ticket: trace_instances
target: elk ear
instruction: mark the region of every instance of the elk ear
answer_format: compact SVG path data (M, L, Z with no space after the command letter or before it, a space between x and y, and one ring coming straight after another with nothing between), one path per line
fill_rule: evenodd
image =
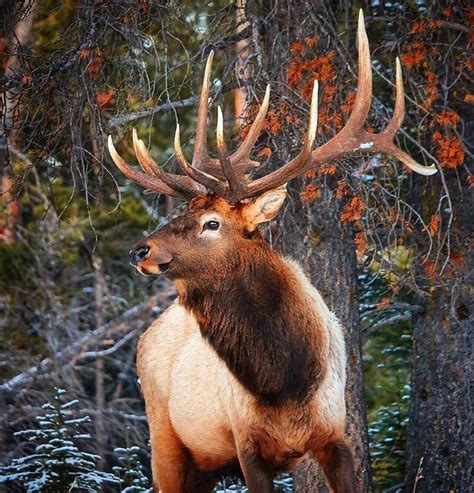
M278 213L282 206L287 195L286 184L281 187L267 192L258 197L254 202L245 205L242 214L249 231L253 231L261 223L272 220Z

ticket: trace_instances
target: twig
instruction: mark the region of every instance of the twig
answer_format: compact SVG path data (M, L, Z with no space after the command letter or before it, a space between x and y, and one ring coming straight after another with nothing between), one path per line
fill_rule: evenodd
M96 358L101 357L108 356L114 353L124 345L130 340L136 336L140 330L140 328L136 328L130 332L121 339L113 346L104 350L96 351L90 351L82 353L76 358L75 357L75 362L88 358L92 357Z
M0 390L6 392L11 392L17 387L30 381L36 376L49 370L54 364L63 366L69 362L73 361L84 349L93 344L99 339L110 337L111 334L120 332L130 327L130 321L136 319L141 319L149 313L156 302L156 297L152 296L145 302L133 307L115 319L105 324L94 331L84 336L52 357L45 358L38 364L29 368L1 385Z
M399 322L406 321L411 319L413 315L413 311L405 311L405 312L393 316L388 318L385 318L362 330L361 334L363 342L364 342L374 333L382 327L389 325L392 325Z

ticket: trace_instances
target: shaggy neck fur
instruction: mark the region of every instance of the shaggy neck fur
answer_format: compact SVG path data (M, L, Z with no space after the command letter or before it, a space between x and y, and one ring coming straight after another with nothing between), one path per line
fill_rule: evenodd
M278 405L293 401L302 402L316 389L325 372L324 335L318 317L294 274L280 256L274 252L264 240L254 240L244 249L235 249L229 259L227 270L219 275L217 280L215 274L205 282L196 280L180 285L180 303L193 312L199 324L202 335L211 345L240 383L264 405Z

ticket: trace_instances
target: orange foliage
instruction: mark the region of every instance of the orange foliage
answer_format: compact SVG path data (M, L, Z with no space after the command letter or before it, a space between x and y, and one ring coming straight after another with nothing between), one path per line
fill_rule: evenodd
M312 184L308 184L300 194L300 198L305 202L313 201L318 199L321 195L321 191L318 189L316 185Z
M268 158L272 155L272 151L271 148L267 147L262 148L257 154L260 157Z
M308 62L308 67L313 73L314 78L318 79L320 82L324 82L334 77L335 73L334 67L332 62L336 53L332 50L325 55L314 58Z
M471 8L467 9L467 13L466 14L468 22L471 26L474 25L474 7L469 7Z
M414 22L412 26L411 33L424 33L426 29L425 30L426 26L424 22Z
M337 169L336 164L332 163L323 163L317 170L319 175L330 175L330 176L334 175L337 171Z
M287 67L287 72L288 84L290 88L295 88L301 80L303 75L302 65L300 61L294 61L290 63L288 69Z
M337 199L340 199L344 197L349 193L349 189L346 180L342 179L338 181L337 187L335 195Z
M304 49L304 45L302 42L298 41L294 43L293 43L290 49L291 53L294 55L298 55L303 53Z
M354 239L354 243L356 247L356 251L360 254L364 254L367 249L367 245L368 246L366 237L364 232L358 232L357 234L356 232Z
M470 189L474 189L474 176L470 175L466 177L466 180L468 185Z
M453 266L458 268L463 266L465 261L465 257L462 253L458 252L452 252L449 257L450 261Z
M474 104L474 94L466 94L464 97L464 101L468 103L469 104Z
M455 126L459 123L460 119L459 115L454 111L450 110L443 110L437 117L438 122L442 125L444 126L451 125Z
M351 198L351 200L343 209L341 216L341 220L345 222L354 222L362 218L362 216L366 208L366 205L364 201L358 197Z
M301 126L301 119L298 117L294 115L289 115L291 114L287 115L286 116L286 122L291 125L297 126L297 127Z
M318 38L314 37L307 37L306 36L305 41L308 47L312 48L313 47L317 44L318 40Z
M97 48L92 55L92 56L86 69L87 73L91 79L96 79L100 71L100 69L102 65L102 54L101 50Z
M465 154L460 140L454 136L448 135L444 136L438 131L433 132L433 138L437 145L437 149L436 154L442 166L448 168L456 168L461 165L464 161Z
M431 235L435 235L439 230L440 222L441 222L441 218L440 214L437 214L432 216L428 229Z
M436 278L436 262L430 260L426 260L424 263L423 267L425 272L428 277L432 279Z
M346 114L348 114L351 112L355 102L356 95L355 91L350 91L347 96L345 103L341 104L340 107L342 111Z
M426 56L426 50L425 45L423 41L416 41L405 46L405 52L401 55L401 59L404 65L409 69L420 65L425 60Z
M432 30L438 29L442 25L441 21L432 19L427 20L415 21L412 26L411 33L414 33L423 34Z
M446 8L442 12L444 16L448 18L453 16L454 15L454 11L452 7L453 6L450 6Z
M337 92L337 88L335 84L326 84L324 88L323 95L323 102L328 105L332 103L334 99L334 97Z
M381 310L387 307L391 304L391 298L389 297L383 297L380 302L376 305L376 309L379 310Z
M113 104L113 100L115 93L114 91L109 91L105 92L101 92L97 93L97 103L100 109L105 109L105 108L110 106Z
M274 135L278 133L281 129L281 124L277 115L274 110L269 110L267 114L267 118L265 124L265 128L270 134Z
M423 104L425 108L429 108L438 98L438 88L437 90L438 79L434 71L430 69L431 70L426 70L425 75L426 75L427 83L426 92L428 96L425 100Z

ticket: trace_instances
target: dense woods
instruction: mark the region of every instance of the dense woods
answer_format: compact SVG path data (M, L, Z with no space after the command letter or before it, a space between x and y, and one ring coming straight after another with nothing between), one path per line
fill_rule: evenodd
M275 169L298 153L305 130L313 81L320 80L319 123L315 145L322 145L343 127L353 106L357 79L356 27L359 7L364 9L374 72L374 93L368 132L384 129L394 110L395 57L400 57L404 71L406 115L396 143L423 165L436 164L437 175L422 177L381 154L368 154L325 164L290 183L290 196L277 220L263 230L274 247L300 262L344 327L349 360L347 389L348 433L354 446L358 479L364 492L469 492L472 479L472 439L470 394L473 305L472 169L474 100L472 81L474 9L465 1L348 2L263 0L248 2L41 0L1 1L0 42L0 183L0 379L1 405L0 491L150 491L148 428L135 367L136 342L150 322L170 304L176 293L168 280L137 277L128 265L128 250L145 233L150 233L183 206L177 200L145 193L116 170L105 146L110 133L123 156L133 163L132 127L166 170L176 170L172 145L178 116L184 152L189 156L193 145L198 100L205 60L212 49L215 53L208 128L215 128L217 103L225 108L227 140L236 148L258 110L268 83L273 87L270 109L253 154L263 163L256 175ZM278 491L313 492L329 491L316 467L309 459L291 475L277 480ZM224 478L221 489L242 490L231 478Z

